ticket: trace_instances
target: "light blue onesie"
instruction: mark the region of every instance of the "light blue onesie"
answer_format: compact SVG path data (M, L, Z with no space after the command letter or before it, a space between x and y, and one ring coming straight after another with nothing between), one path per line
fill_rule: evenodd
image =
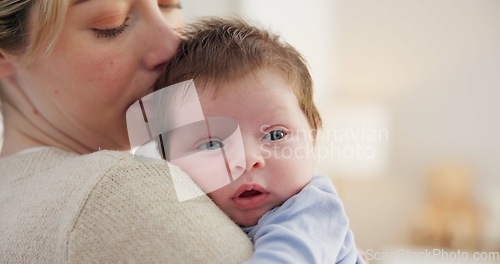
M251 259L245 262L246 264L281 263L337 263L346 264L363 263L355 245L354 237L349 227L349 222L340 199L330 179L323 176L315 176L310 183L303 188L299 193L293 196L280 206L276 207L262 216L256 226L242 228L252 240L255 246L255 251Z

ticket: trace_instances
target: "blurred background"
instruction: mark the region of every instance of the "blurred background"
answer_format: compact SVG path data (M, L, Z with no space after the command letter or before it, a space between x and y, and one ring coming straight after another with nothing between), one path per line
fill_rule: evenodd
M256 22L280 34L300 51L308 61L315 81L315 97L324 121L324 127L317 146L317 172L331 176L342 198L359 246L371 254L372 263L401 263L404 258L415 260L414 252L437 249L447 252L465 251L470 252L497 252L496 257L488 257L492 263L500 263L500 156L497 152L500 148L500 105L500 0L430 0L412 1L390 0L321 0L309 1L287 0L215 0L207 1L183 0L187 22L204 15L229 16L240 16ZM444 264L448 258L442 254L436 258ZM400 252L389 257L390 252ZM483 258L481 263L489 263Z
M324 128L318 139L317 152L317 173L331 176L342 198L359 246L368 253L372 263L404 263L405 258L416 260L415 251L439 249L448 252L500 252L500 156L497 152L500 148L500 124L498 116L500 105L500 0L428 0L412 1L390 0L321 0L309 1L287 0L182 0L187 22L204 15L229 16L240 16L256 22L277 33L299 50L308 61L315 83L315 99L324 120ZM499 263L498 254L484 258L480 263ZM446 263L442 256L437 263Z

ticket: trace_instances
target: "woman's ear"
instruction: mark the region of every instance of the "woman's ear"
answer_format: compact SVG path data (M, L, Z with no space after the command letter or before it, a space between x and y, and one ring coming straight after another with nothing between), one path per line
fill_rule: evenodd
M0 78L6 77L11 75L14 74L14 67L11 62L12 55L11 55L3 50L4 49L0 49Z

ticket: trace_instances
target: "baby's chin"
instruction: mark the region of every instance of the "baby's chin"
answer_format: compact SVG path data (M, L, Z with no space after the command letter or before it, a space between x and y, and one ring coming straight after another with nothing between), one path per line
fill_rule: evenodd
M241 227L249 227L257 225L262 216L271 210L285 202L279 199L273 203L267 203L257 209L233 212L233 214L228 214L229 217L237 224Z
M244 214L237 216L233 216L231 217L233 221L241 227L249 227L257 225L259 220L263 215L265 212L264 213L254 214L256 213L248 214Z

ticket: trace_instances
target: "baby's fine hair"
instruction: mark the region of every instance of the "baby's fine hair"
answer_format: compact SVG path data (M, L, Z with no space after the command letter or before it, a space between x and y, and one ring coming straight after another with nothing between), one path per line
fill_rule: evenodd
M207 17L187 26L183 32L184 37L177 54L170 62L156 84L156 90L170 85L193 78L198 88L200 83L212 84L216 87L221 87L221 84L236 80L250 73L254 73L260 70L269 70L282 75L284 79L292 88L315 136L317 130L321 128L321 119L318 111L313 101L313 82L306 62L300 53L292 46L280 39L278 35L258 27L238 18L225 18Z

